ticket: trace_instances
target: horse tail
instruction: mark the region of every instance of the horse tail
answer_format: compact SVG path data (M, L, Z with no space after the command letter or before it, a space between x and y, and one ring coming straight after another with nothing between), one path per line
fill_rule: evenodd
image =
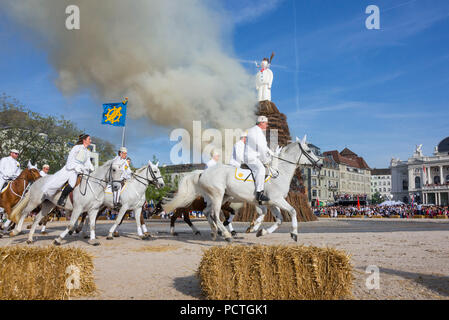
M197 186L200 174L196 173L192 173L187 175L182 178L179 184L178 191L175 197L171 201L167 203L162 205L164 211L168 213L174 211L175 209L185 207L189 205L197 198L198 192L196 186Z
M20 201L13 207L10 217L8 217L8 219L17 224L19 222L20 216L22 212L28 204L30 199L31 194L32 193L28 191Z

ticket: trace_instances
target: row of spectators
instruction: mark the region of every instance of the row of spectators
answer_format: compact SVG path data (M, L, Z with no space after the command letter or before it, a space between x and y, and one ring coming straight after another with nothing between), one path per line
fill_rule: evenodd
M335 195L334 198L335 201L357 201L358 198L361 201L366 201L367 199L367 195L365 194L356 195L350 194L341 194L339 195Z
M409 205L385 206L379 206L372 205L368 206L361 206L359 210L357 206L332 206L315 209L314 213L318 216L323 215L329 215L330 217L345 216L349 217L359 215L368 217L377 216L387 217L394 216L399 216L402 218L407 218L412 217L415 215L422 215L431 218L440 215L445 215L449 218L449 207L437 206L428 206L416 205L412 207Z

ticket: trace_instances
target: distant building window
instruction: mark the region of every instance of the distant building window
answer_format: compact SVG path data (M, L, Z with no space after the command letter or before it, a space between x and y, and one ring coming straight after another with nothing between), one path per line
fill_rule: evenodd
M447 175L446 178L446 183L449 183L449 175Z
M404 191L405 189L407 192L408 188L408 181L407 180L403 180L403 181L402 185Z
M435 176L434 179L434 184L440 184L440 176Z
M421 188L421 181L420 177L415 177L415 188L417 189Z

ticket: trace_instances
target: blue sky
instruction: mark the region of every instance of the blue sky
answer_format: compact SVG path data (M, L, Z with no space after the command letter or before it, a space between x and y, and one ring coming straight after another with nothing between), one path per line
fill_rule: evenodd
M253 0L223 0L222 7L227 12L232 30L229 35L233 54L250 73L257 71L251 61L258 60L275 52L272 69L274 73L272 100L287 117L292 135L303 136L306 132L309 141L326 151L347 147L365 158L370 167L388 167L391 157L408 158L413 152L416 144L423 144L424 154L431 154L435 145L449 134L448 110L449 104L449 1L441 0L366 1L362 0L270 0L261 2ZM107 139L119 146L121 139L121 129L100 125L101 103L87 91L68 97L63 96L54 84L55 72L47 61L46 52L30 42L4 14L0 12L0 39L2 46L0 53L0 91L12 96L34 111L62 115L90 133ZM154 128L152 135L141 136L149 122L144 119L128 119L127 146L135 165L141 165L155 154L163 162L168 163L171 145L166 128ZM372 3L380 8L380 30L366 30L365 25L365 8Z

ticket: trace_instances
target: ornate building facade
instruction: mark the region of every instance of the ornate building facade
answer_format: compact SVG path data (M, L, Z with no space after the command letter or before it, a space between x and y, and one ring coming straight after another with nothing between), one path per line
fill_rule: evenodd
M392 189L393 199L409 203L413 200L418 203L440 205L446 206L449 205L449 136L440 142L435 148L432 156L425 156L422 152L422 145L417 146L415 151L412 157L405 161L393 158L390 166L392 174Z

